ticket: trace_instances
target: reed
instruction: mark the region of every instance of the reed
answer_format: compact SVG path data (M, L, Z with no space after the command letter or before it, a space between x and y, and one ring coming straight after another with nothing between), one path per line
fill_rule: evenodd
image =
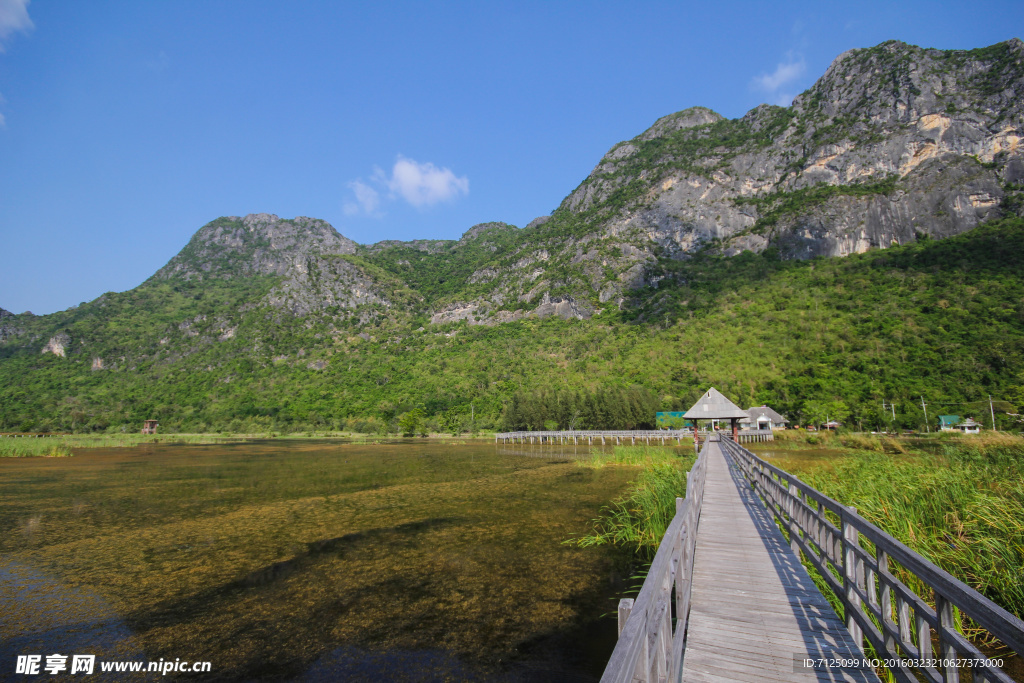
M809 484L845 504L853 504L864 517L1016 615L1024 618L1024 440L994 435L989 438L951 441L942 445L940 454L919 454L897 460L877 452L856 451L836 460L831 468L812 469L799 475ZM914 591L927 590L908 576L899 576Z
M673 447L640 444L628 446L615 446L610 451L597 447L592 448L590 456L579 460L578 464L585 467L598 468L610 465L641 466L662 463L678 463L680 459L680 451Z
M43 437L0 437L0 457L67 457L72 455L75 450L94 448L118 448L160 443L169 444L188 444L193 445L221 443L234 440L228 437L204 434L172 434L152 435L130 434L98 434L94 435L67 435Z
M887 436L850 433L852 434L840 434L836 438L839 444L846 448L892 454L905 454L909 452L907 446L897 438Z
M0 439L0 457L67 457L71 455L71 448L59 437L25 438L14 438L6 437Z
M694 461L693 455L682 455L674 448L642 445L615 447L610 454L596 449L589 460L580 461L580 465L586 467L603 467L613 465L641 467L639 474L624 494L602 509L599 517L593 520L593 529L590 534L569 541L579 546L612 545L622 548L641 561L651 561L676 511L676 498L685 495L687 473Z

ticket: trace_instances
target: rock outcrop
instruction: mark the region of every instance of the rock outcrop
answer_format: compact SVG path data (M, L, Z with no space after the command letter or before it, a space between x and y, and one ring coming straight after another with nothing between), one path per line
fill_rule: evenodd
M184 249L153 276L158 279L181 278L186 280L216 277L227 278L242 275L287 275L296 264L311 256L326 254L355 254L357 244L341 235L327 221L305 217L282 219L275 215L261 213L238 217L233 216L215 220L198 230Z
M269 293L264 301L274 307L286 310L297 316L302 316L334 307L353 309L366 304L378 304L390 308L391 303L372 278L356 265L338 256L311 255L296 260L287 271L284 280Z
M50 353L60 357L66 357L66 350L71 342L70 336L64 333L59 333L50 338L41 351L42 354Z
M16 325L15 314L4 309L0 308L0 342L3 342L13 337L23 334L24 330Z

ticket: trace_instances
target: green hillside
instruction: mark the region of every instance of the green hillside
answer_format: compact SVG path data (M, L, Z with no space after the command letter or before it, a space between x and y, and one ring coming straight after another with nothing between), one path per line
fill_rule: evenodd
M254 432L327 430L396 431L402 414L423 415L430 428L640 427L652 424L655 409L682 409L711 384L745 406L768 403L798 424L832 417L865 429L923 425L922 397L932 412L985 418L990 394L1004 413L1024 413L1024 217L1024 104L1024 42L1014 39L976 50L935 50L893 41L845 52L789 108L762 105L731 121L702 106L663 116L638 135L613 145L555 211L520 229L502 222L475 224L458 239L356 244L322 219L258 213L214 219L144 285L48 316L0 312L0 430L137 431L144 419L159 418L164 430ZM896 419L883 417L882 403L897 405Z
M322 429L394 430L397 416L420 406L427 416L475 414L478 427L498 427L511 400L571 404L601 390L640 388L654 394L663 409L683 408L712 383L742 405L768 403L798 422L835 416L866 428L886 426L880 403L895 401L901 426L922 424L921 395L937 415L941 403L1010 399L1018 409L1024 401L1024 219L1005 219L958 236L842 258L782 261L770 253L660 261L660 286L634 292L631 306L602 313L589 320L527 319L486 327L457 323L424 327L417 318L385 317L365 326L346 320L297 318L251 303L277 282L271 277L186 283L151 282L131 292L110 295L56 316L70 343L65 357L39 353L38 347L0 346L0 430L135 431L143 419L157 417L165 429L185 431L278 431ZM182 320L195 321L193 335L168 335ZM112 368L92 369L92 356L118 360ZM957 406L954 412L985 417L979 405ZM216 320L231 316L234 331L227 337ZM565 421L566 410L551 410L550 419ZM12 319L31 328L32 320Z

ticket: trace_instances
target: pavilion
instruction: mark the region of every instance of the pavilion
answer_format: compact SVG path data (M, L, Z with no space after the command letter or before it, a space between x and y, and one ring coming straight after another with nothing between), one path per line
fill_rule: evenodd
M696 420L730 420L734 440L738 439L738 420L749 419L749 414L728 399L716 389L712 387L682 416L686 419L694 420L694 429L695 439L697 429Z

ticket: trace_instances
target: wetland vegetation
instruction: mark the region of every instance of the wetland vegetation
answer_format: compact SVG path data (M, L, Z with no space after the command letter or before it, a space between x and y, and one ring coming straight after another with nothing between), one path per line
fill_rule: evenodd
M368 445L277 440L209 445L146 444L135 448L87 450L69 459L12 458L0 462L0 598L14 607L0 625L0 641L23 651L49 651L85 629L102 656L185 658L212 661L219 679L290 678L318 670L327 676L360 661L363 673L400 681L393 671L429 665L453 680L539 680L535 676L597 678L614 643L614 620L601 619L617 593L617 554L612 548L582 548L562 541L583 534L602 506L620 494L635 475L635 467L581 467L559 452L530 457L502 452L492 444L457 445L428 441Z
M1017 616L1024 618L1024 441L1017 435L991 434L910 439L870 435L826 434L814 435L810 444L805 433L793 432L774 444L760 444L755 450L810 485L843 504L855 506L862 516ZM932 591L910 574L893 565L896 576L929 602ZM981 635L969 619L961 615L960 628L967 635ZM1017 680L1024 680L1024 669L1018 657L1009 667Z
M650 563L676 511L676 498L686 496L686 474L696 460L690 449L643 445L639 446L615 446L610 453L596 448L589 457L579 461L579 465L586 468L599 469L613 465L626 465L640 468L626 492L602 509L601 516L593 520L593 532L574 540L581 547L613 545L625 550L636 560Z

